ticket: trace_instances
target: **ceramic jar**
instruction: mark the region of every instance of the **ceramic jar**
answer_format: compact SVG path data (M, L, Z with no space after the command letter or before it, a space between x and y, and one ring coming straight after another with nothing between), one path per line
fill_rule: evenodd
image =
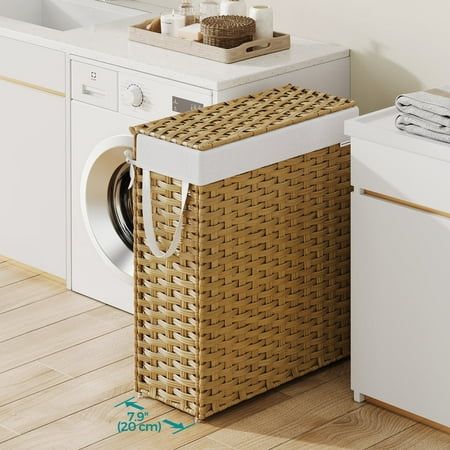
M255 40L262 39L268 39L273 38L274 27L273 26L273 11L271 7L267 6L260 5L256 5L251 7L249 11L249 16L255 20L256 24L256 29Z
M247 6L245 0L222 0L220 4L220 15L228 15L247 16Z
M213 1L204 1L200 3L200 21L208 17L216 16L219 15L219 4Z

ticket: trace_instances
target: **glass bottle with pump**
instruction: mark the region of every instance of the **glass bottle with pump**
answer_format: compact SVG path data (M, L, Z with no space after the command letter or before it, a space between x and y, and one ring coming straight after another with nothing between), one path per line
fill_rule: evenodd
M179 8L179 13L185 16L186 18L186 26L193 24L197 22L197 16L196 18L195 10L193 5L192 0L182 0L182 2Z

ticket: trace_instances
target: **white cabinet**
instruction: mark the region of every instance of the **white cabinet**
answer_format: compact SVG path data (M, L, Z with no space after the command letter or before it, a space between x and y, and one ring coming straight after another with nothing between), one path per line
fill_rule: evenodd
M63 53L12 40L1 38L0 43L2 58L0 77L0 253L4 255L62 278L66 278L66 237L65 144L65 109L64 86L65 57ZM37 66L36 53L40 57Z
M450 294L448 288L450 277L450 219L358 193L352 193L352 390L442 424L450 426Z
M395 110L388 110L347 124L347 133L352 136L352 182L356 189L352 196L352 387L358 400L367 396L445 426L450 426L450 234L450 147L447 155L441 152L443 145L421 138L399 133L394 127ZM371 134L371 127L378 127L380 132ZM391 145L399 138L399 145Z
M18 80L22 82L29 83L37 87L43 87L61 93L65 93L65 54L62 52L36 45L0 36L0 77L6 77L12 80Z

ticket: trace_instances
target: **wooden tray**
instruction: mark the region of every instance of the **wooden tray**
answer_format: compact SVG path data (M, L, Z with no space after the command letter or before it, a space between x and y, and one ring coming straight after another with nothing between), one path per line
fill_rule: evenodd
M225 49L207 45L197 41L191 41L148 31L145 27L154 19L150 19L143 23L129 27L129 40L167 49L227 64L233 63L264 55L289 49L291 45L290 35L276 32L275 31L273 39L262 39L246 43L231 49Z

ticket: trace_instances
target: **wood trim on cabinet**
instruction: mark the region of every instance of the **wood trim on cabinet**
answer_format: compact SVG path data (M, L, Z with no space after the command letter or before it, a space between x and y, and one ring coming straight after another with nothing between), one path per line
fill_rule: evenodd
M385 409L415 421L431 427L448 434L450 434L450 427L444 425L425 418L420 416L389 404L371 397L365 396L366 402L378 407Z
M64 92L62 92L48 88L35 84L20 80L1 75L0 76L0 81L4 81L10 83L18 85L43 92L48 94L57 96L64 97L66 96Z
M421 205L394 197L383 194L369 190L363 189L362 194L367 196L372 197L390 202L396 204L429 213L447 218L450 218L450 213Z

